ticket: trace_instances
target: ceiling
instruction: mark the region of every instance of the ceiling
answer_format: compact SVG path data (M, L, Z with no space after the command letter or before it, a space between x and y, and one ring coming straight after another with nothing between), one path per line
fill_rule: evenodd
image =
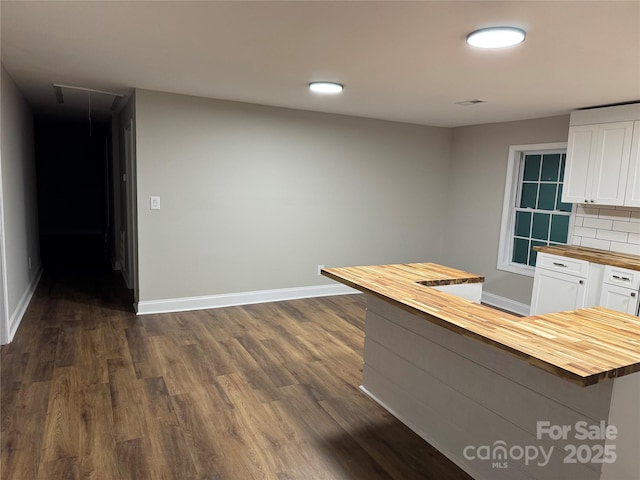
M277 2L95 1L1 1L1 61L37 112L85 115L89 110L87 93L65 91L65 105L57 105L53 83L79 86L130 95L135 87L198 96L447 127L559 115L583 107L640 100L640 1L509 1L505 2L423 1L293 1ZM515 25L528 31L524 45L496 51L482 51L465 45L465 37L471 30L494 25ZM307 84L315 80L333 80L346 85L340 96L319 96L308 91ZM90 96L93 116L107 115L113 98L96 94ZM460 106L455 103L475 98L486 102L473 106Z

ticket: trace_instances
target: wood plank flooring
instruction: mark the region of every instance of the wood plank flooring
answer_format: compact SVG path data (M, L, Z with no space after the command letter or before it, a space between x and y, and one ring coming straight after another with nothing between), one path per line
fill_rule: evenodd
M134 316L129 295L114 275L59 278L45 275L12 343L1 348L1 476L3 480L105 479L109 480L180 479L283 479L411 479L470 480L462 471L357 389L361 379L364 313L364 296L338 296L173 314Z

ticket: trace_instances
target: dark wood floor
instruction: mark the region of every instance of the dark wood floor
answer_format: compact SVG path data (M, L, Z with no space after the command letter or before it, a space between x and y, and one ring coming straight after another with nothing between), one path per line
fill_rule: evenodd
M132 311L130 296L114 275L93 275L87 273L65 276L45 274L13 342L1 350L1 390L2 479L30 480L37 479L155 479L307 479L429 479L446 480L470 478L360 391L364 313L364 298L356 295L302 300L183 313L135 317Z

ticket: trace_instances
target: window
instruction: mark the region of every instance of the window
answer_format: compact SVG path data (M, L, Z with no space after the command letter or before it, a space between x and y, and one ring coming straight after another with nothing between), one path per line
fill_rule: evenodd
M566 154L566 144L546 144L514 146L510 147L509 162L506 183L498 261L498 269L533 276L537 253L532 247L549 245L566 244L569 237L571 215L573 204L561 202Z

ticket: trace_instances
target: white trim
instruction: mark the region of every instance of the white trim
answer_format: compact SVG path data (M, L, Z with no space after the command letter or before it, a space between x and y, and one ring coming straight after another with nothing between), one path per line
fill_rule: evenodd
M135 306L136 312L139 315L176 312L198 310L261 303L327 296L360 293L360 292L344 285L322 285L314 286L278 289L194 297L189 297L155 300L138 302Z
M8 285L7 262L5 242L6 242L5 231L4 198L4 194L2 184L2 178L1 161L0 163L0 277L0 330L0 344L7 344L13 336L9 334L10 328L9 316L8 311L9 306L8 299Z
M509 272L525 276L534 277L535 268L527 265L517 266L516 264L510 263L506 264L502 264L498 263L497 269L503 271Z
M134 231L137 225L137 201L135 193L136 184L134 123L132 118L128 118L128 124L124 125L125 172L126 178L125 188L126 188L126 209L127 214L125 235L126 245L126 254L125 256L126 264L122 270L127 288L134 290L134 296L137 295L135 275L135 269L134 240L135 238Z
M513 207L518 189L519 166L520 155L522 152L533 153L547 153L554 150L566 150L567 146L567 142L558 142L553 143L522 145L510 145L509 151L502 210L497 261L497 270L506 271L522 275L533 277L534 271L533 267L523 266L521 267L511 262L511 246L509 241L511 228L510 227L513 223L514 209ZM573 230L572 213L569 226L568 239L571 239Z
M633 104L578 110L571 112L569 126L591 125L596 124L609 123L627 121L635 121L640 120L640 103Z
M7 343L12 341L15 334L27 309L41 279L43 272L43 268L40 267L37 274L32 280L20 299L16 308L9 321L8 339Z
M137 118L137 98L134 94L135 99L132 111L132 116L129 120L131 132L131 146L130 171L127 178L131 177L131 181L130 185L132 198L131 203L132 213L131 211L132 227L128 233L130 237L132 261L131 276L134 301L138 303L139 293L138 238L138 203L137 187L138 183L137 166L137 160L138 156L135 118Z
M515 301L498 295L483 291L482 294L482 303L524 316L530 316L530 305Z

